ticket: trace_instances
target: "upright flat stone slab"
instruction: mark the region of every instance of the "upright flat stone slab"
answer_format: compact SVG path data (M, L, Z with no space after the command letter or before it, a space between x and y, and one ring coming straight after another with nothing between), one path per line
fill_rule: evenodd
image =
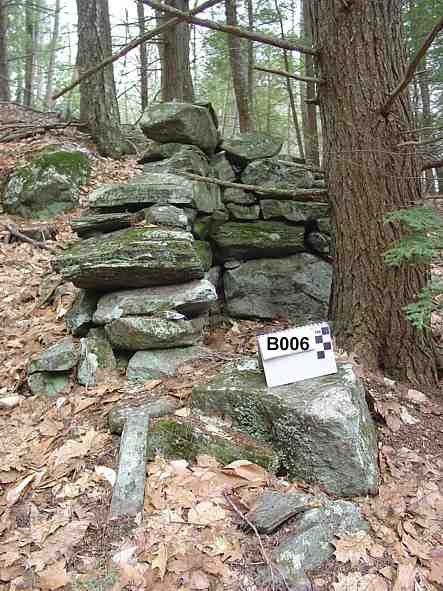
M379 481L376 432L366 403L363 385L354 373L351 364L338 364L338 373L279 387L267 388L264 377L255 358L247 358L241 361L227 364L217 377L205 385L198 385L193 388L192 409L197 413L231 417L235 426L261 441L270 442L279 453L283 465L290 477L321 484L329 492L342 496L360 496L376 493Z
M330 264L311 254L301 253L281 258L263 258L247 261L232 269L225 269L223 279L227 313L234 317L271 319L277 316L283 316L298 324L305 324L324 319L327 315L332 277L332 268Z
M164 102L166 103L154 104L146 109L140 121L140 127L147 138L163 143L174 142L196 145L206 153L213 153L219 141L217 130L209 110L202 106L178 102Z
M176 285L160 286L148 288L132 289L117 291L104 295L99 299L94 317L94 324L104 325L116 319L126 316L136 316L153 315L170 310L174 310L188 317L197 316L206 312L217 298L216 292L212 284L207 279L202 279Z
M192 234L184 231L151 227L136 227L118 231L98 238L90 238L80 242L65 251L54 260L53 266L67 281L71 281L78 287L103 291L107 291L125 288L130 285L132 288L180 283L204 277L203 267L194 247Z
M119 462L117 477L113 492L110 511L111 518L116 518L135 515L143 510L146 467L146 457L149 420L149 414L139 413L129 417L124 427L120 443Z
M229 222L224 224L211 233L211 237L216 247L216 253L220 260L237 259L242 260L266 257L281 257L303 251L304 247L303 240L304 228L291 225L281 222L260 220L252 222Z

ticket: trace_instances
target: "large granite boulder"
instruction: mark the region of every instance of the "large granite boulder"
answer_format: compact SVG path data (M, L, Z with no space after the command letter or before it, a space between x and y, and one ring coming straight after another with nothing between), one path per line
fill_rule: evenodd
M175 142L195 145L210 154L214 152L219 142L219 138L217 130L209 110L205 107L187 103L173 102L150 105L145 111L140 121L140 127L147 138L162 143Z
M96 324L102 325L122 317L155 315L161 312L174 310L188 317L198 316L206 312L217 298L214 286L207 279L200 279L177 285L166 285L148 288L134 289L113 292L105 295L99 299L93 319Z
M319 203L298 202L289 200L267 199L260 199L260 206L262 213L264 219L284 219L291 222L299 223L303 222L310 217L314 217L317 219L326 219L329 215L329 209L328 205Z
M174 144L164 144L163 147L173 146L175 148L170 150L171 154L169 157L144 163L143 169L145 174L150 173L174 173L178 171L184 171L204 176L208 176L209 169L208 160L203 151L196 146L172 143ZM148 158L152 158L161 152L160 150L157 152L150 152L141 159L142 161Z
M29 163L15 169L6 185L3 203L5 211L11 214L30 218L43 219L73 210L78 207L80 186L86 182L89 176L91 167L89 153L85 150L77 146L60 146L54 145L44 149Z
M65 280L71 281L78 287L102 291L108 291L120 289L130 286L134 288L174 284L202 278L204 271L200 260L195 250L192 234L181 230L173 230L154 227L134 227L95 238L90 238L76 244L59 255L53 263L54 270L62 274Z
M280 221L259 221L250 222L228 222L219 227L210 235L216 248L217 257L221 260L234 259L251 259L265 257L279 257L296 253L304 250L303 238L304 228L290 225Z
M224 150L229 161L235 165L242 167L246 166L247 164L256 160L273 157L280 152L282 145L282 139L253 132L247 132L228 139L224 139L221 145L222 150Z
M98 188L89 195L89 205L94 208L104 209L115 208L121 208L135 210L144 208L150 205L165 204L195 208L201 212L210 213L222 206L220 188L215 185L192 180L175 174L165 173L152 173L133 178L129 183L122 183L103 185Z
M283 258L263 258L244 262L234 269L226 269L223 277L226 302L226 310L229 315L235 317L270 319L280 316L300 324L323 320L327 315L332 276L332 268L330 264L308 253L301 253Z
M250 163L243 172L241 178L243 183L253 185L257 185L261 187L285 190L310 189L313 187L314 179L312 172L305 168L283 162L273 158L266 158L264 159L255 161Z
M193 388L192 403L193 413L231 417L234 426L263 442L271 443L279 453L282 465L290 477L321 484L327 491L340 496L361 496L376 493L379 480L376 431L367 406L363 384L355 374L350 364L338 364L338 373L283 386L268 388L255 358L248 358L226 365L219 375L204 385L197 385Z
M198 344L202 336L202 332L206 322L206 317L202 316L188 320L182 319L170 319L166 314L164 317L129 316L114 320L105 326L105 332L108 339L114 348L129 351L170 348L189 346Z

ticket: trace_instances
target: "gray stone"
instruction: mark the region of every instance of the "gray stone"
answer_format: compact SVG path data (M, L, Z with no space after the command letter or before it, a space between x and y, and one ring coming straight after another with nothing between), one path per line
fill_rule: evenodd
M329 206L318 203L306 203L288 200L266 199L260 199L260 205L264 219L279 218L283 218L292 222L304 222L308 217L323 218L327 217L329 214Z
M219 141L217 130L208 108L187 103L173 102L164 103L151 105L144 112L140 121L140 125L146 137L161 143L175 142L195 145L208 153L213 153Z
M189 172L203 176L208 176L209 169L208 160L204 153L196 146L180 144L164 144L165 147L173 145L179 147L173 151L169 157L155 162L149 162L144 164L143 169L145 175L151 173L175 173L181 171Z
M97 306L98 297L100 295L93 291L80 289L78 292L74 300L72 305L64 317L65 324L69 331L75 336L85 336L92 325L92 319Z
M117 479L114 487L110 510L111 518L117 518L142 513L144 501L144 489L146 469L146 462L147 440L149 425L149 416L141 413L128 419L123 430L120 445Z
M105 330L108 339L115 348L134 351L187 346L198 344L201 338L206 319L202 316L190 320L161 318L130 316L114 320L106 326Z
M203 277L204 273L201 262L194 248L192 235L184 231L151 227L134 227L109 234L101 237L84 240L62 252L53 262L53 266L67 281L71 281L78 287L108 291L130 286L134 288L159 285L175 284Z
M35 359L31 360L28 366L28 374L39 372L60 372L70 370L77 364L79 357L79 349L72 337L67 336L54 345L48 348L38 355Z
M86 386L93 386L97 384L97 370L106 368L113 369L117 368L116 360L109 341L105 338L101 338L98 336L89 336L81 339L80 359L77 371L77 380L79 384Z
M125 424L129 419L140 415L152 417L159 417L171 414L178 408L179 404L175 398L165 396L151 399L138 406L116 406L112 408L108 416L108 425L111 433L117 434L121 434Z
M257 197L253 193L247 192L242 189L238 188L229 187L224 190L222 199L225 204L232 203L243 205L251 205L257 203Z
M205 356L208 352L207 348L195 346L188 347L143 351L136 352L131 358L128 364L127 373L128 380L146 380L171 376L175 374L179 365Z
M243 166L255 160L273 157L280 152L282 145L282 139L253 132L246 132L232 138L223 140L221 147L226 153L228 160L238 165Z
M223 273L220 265L211 267L205 275L205 279L211 282L211 284L215 287L217 294L221 293L223 288L222 283Z
M171 205L155 205L145 210L145 218L148 223L159 225L181 228L187 230L189 229L189 223L187 215L181 209Z
M211 237L215 245L217 257L222 261L229 259L251 259L271 256L280 257L303 251L304 247L303 237L304 231L303 227L298 227L282 222L261 220L253 222L229 222L222 225L214 232L211 231Z
M215 290L211 283L205 279L201 279L183 284L117 291L104 295L99 299L94 317L94 324L102 325L122 317L155 315L170 310L174 310L188 317L198 316L204 313L217 298Z
M127 213L128 212L106 213L94 213L88 210L77 218L71 219L70 224L73 231L81 238L87 238L99 234L106 233L130 227L143 219L143 212Z
M210 213L216 209L222 207L220 188L212 184L192 180L178 174L162 173L152 173L136 177L125 183L102 185L89 195L89 205L94 208L104 209L111 208L120 208L141 209L150 205L161 204L167 204L194 208L205 213Z
M296 492L284 493L272 490L267 490L257 498L254 504L254 508L246 514L247 519L256 527L258 532L268 535L273 533L284 523L293 517L313 508L321 506L321 501L313 495Z
M284 163L274 158L266 158L262 160L257 160L249 164L243 172L241 178L243 183L268 188L272 188L286 190L294 190L303 188L308 189L313 188L314 178L311 172L305 168Z
M229 416L237 427L261 441L270 442L279 453L282 465L290 478L302 479L322 485L328 491L339 496L362 496L376 493L379 481L376 432L366 403L363 385L354 373L351 364L338 364L338 373L279 387L267 388L264 377L255 358L227 364L218 376L205 385L197 385L193 388L192 403L193 411L208 415Z
M33 395L37 395L56 396L65 389L69 382L69 372L37 372L27 376L27 380L28 386Z
M367 522L362 518L358 505L342 500L330 501L324 496L322 507L311 509L298 516L293 524L293 532L283 539L273 551L272 556L278 566L290 580L299 575L300 571L310 570L319 567L321 563L332 556L335 548L332 543L337 537L346 533L354 533L362 530L366 532L369 528Z
M227 159L225 152L217 152L211 159L209 163L209 176L217 178L221 180L228 181L234 181L236 177L235 173L231 165Z
M232 217L237 220L257 220L260 216L260 207L257 205L241 205L233 203L228 203L227 208Z
M307 252L282 258L263 258L244 262L234 268L225 262L224 285L227 312L230 316L250 318L272 319L278 316L284 317L297 324L303 324L323 320L327 316L332 277L332 265Z
M15 169L10 176L5 189L3 204L5 211L14 215L39 219L44 219L73 210L78 207L79 191L80 186L86 182L90 173L90 161L88 152L77 146L59 146L55 145L46 147L29 163Z

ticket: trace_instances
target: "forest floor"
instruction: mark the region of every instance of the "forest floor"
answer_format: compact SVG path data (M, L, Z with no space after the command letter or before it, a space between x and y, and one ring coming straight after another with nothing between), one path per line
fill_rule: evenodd
M0 243L0 521L0 591L34 589L66 589L94 591L149 589L154 591L199 590L265 591L256 582L256 568L264 564L261 551L269 552L290 529L290 522L275 535L258 537L244 531L242 520L225 499L228 494L244 514L264 489L319 491L303 482L288 482L265 472L262 468L236 463L225 468L208 456L200 456L194 464L158 458L148 465L144 513L140 520L110 522L107 515L117 466L118 441L110 435L106 420L111 407L121 401L145 399L161 390L181 400L185 406L177 412L184 414L193 383L207 379L218 371L221 361L207 360L181 367L179 376L138 385L128 384L119 370L109 374L105 383L91 389L72 384L56 399L31 396L27 388L25 370L28 359L66 334L63 318L75 293L72 284L57 284L51 301L40 307L41 283L51 277L51 253L20 242ZM378 430L382 482L378 496L356 499L371 526L370 535L338 537L334 557L310 575L314 591L441 591L443 587L443 399L430 392L419 392L363 370L350 355L339 352L337 358L350 361L366 384L368 399ZM206 333L206 344L216 351L234 355L256 353L256 333L286 327L283 322L230 321ZM86 141L72 130L0 145L0 173L12 168L28 153L51 141ZM122 163L96 157L91 181L82 190L84 195L103 182L123 181L138 172L134 158ZM56 246L73 239L66 216L55 219L58 231ZM0 238L4 237L3 224L12 221L20 228L20 221L0 214ZM435 318L435 327L443 339L442 318Z

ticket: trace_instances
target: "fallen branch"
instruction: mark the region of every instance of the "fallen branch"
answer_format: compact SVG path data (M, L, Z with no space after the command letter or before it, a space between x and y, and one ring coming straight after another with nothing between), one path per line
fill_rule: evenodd
M320 84L324 83L324 80L316 78L303 76L298 75L287 72L287 71L259 66L255 65L254 68L256 70L265 72L273 74L284 77L306 82L310 82Z
M169 5L157 2L154 0L143 0L143 3L158 11L165 12L179 17L186 22L234 35L273 46L289 50L293 50L312 55L316 55L317 51L311 47L305 46L275 37L246 30L233 26L221 24L211 21L190 16L191 13L185 13Z
M185 19L181 16L169 20L141 36L133 40L117 52L113 54L95 66L82 73L77 79L53 95L51 100L55 100L70 91L83 81L92 76L108 65L116 61L146 41L158 35L167 29L175 25ZM186 13L180 13L186 16L197 14L221 2L221 0L209 0Z
M88 125L86 123L78 122L70 122L66 123L57 123L28 126L27 129L14 133L8 133L0 137L0 142L5 142L14 141L22 139L45 132L52 129L63 129L71 126L80 127L85 127Z
M176 174L182 175L194 180L210 183L229 188L236 188L251 192L267 195L273 195L282 197L291 198L295 201L308 202L312 201L327 204L327 201L322 200L321 198L327 196L327 190L321 189L304 189L292 191L272 188L268 188L261 186L238 183L228 181L224 181L212 177L208 177L182 171L177 171Z
M410 64L403 79L389 96L380 110L385 117L388 114L393 102L398 95L402 93L405 88L406 88L413 78L416 70L424 56L438 34L443 28L443 16L441 16L417 52Z
M25 235L20 232L14 224L3 224L3 226L9 233L11 235L24 242L31 244L32 246L46 250L54 254L58 253L57 249L49 246L43 242L34 240Z

